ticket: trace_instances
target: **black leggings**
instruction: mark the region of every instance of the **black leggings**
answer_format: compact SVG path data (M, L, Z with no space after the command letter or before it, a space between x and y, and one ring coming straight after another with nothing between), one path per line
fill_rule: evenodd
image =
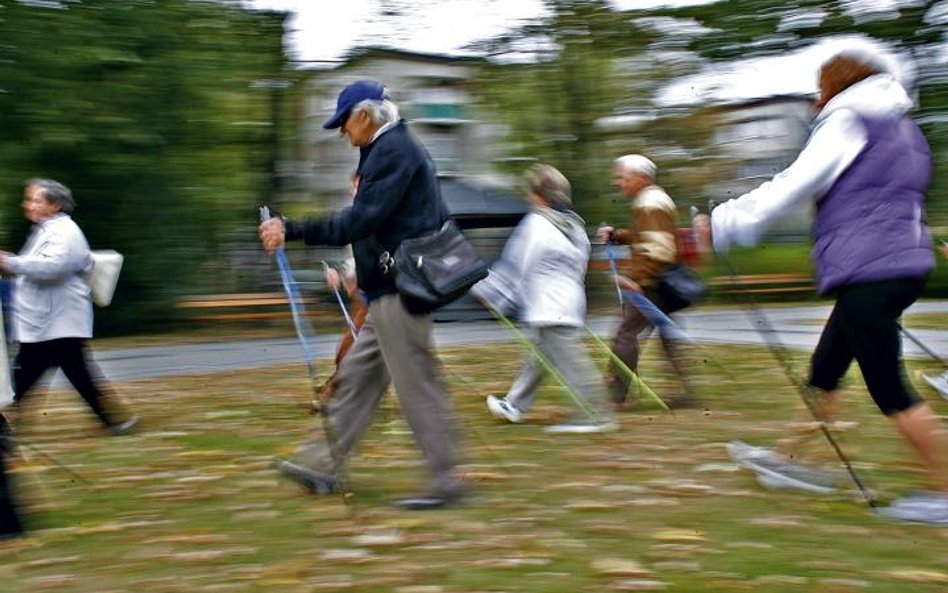
M901 342L899 318L904 310L918 298L925 283L924 277L852 284L842 287L838 290L834 308L827 322L812 358L810 385L826 391L836 390L840 380L846 373L853 359L857 361L866 383L869 392L879 409L887 416L909 409L921 400L906 378L901 356Z
M105 426L110 427L116 423L111 417L105 405L105 397L90 371L99 372L86 359L85 340L81 338L63 338L33 343L20 343L14 366L14 402L19 403L25 398L35 384L48 369L58 367L85 401L91 410Z

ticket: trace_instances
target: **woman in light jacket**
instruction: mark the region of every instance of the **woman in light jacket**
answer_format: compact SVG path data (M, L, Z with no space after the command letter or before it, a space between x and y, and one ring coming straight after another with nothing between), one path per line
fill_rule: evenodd
M0 251L0 270L16 275L14 294L14 337L20 343L14 366L14 403L19 404L48 369L59 367L103 425L116 435L127 432L137 423L138 417L120 418L91 371L97 371L86 357L86 341L92 337L93 315L90 287L84 276L92 264L89 246L83 233L70 215L76 205L69 189L60 183L45 179L31 179L25 185L22 207L26 218L34 224L33 231L18 255Z
M549 427L548 432L569 433L605 432L617 429L608 412L608 399L602 379L581 342L586 306L584 282L590 249L590 243L581 218L571 210L571 189L568 180L556 169L548 165L534 165L526 173L528 200L532 208L512 233L498 262L492 266L489 276L477 284L472 290L475 295L501 311L519 310L521 319L535 332L535 344L562 376L579 404L591 412L589 420L579 420ZM532 405L536 390L546 371L534 355L528 354L524 367L504 398L487 396L487 407L493 415L511 422L519 422Z

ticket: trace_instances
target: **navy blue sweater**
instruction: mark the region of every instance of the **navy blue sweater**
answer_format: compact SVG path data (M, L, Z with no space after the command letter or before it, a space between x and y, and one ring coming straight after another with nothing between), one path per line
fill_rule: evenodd
M383 274L378 264L379 250L370 239L373 235L383 248L393 253L403 240L439 229L447 218L447 210L442 200L434 164L426 150L409 132L404 122L400 122L363 149L359 167L359 184L352 205L325 218L286 223L287 240L300 239L311 245L352 245L359 287L369 300L396 292L394 280Z

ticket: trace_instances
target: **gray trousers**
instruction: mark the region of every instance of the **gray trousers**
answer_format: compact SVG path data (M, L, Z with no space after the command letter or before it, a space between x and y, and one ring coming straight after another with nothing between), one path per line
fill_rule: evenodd
M310 442L301 447L295 458L297 462L322 472L335 474L368 425L389 383L393 382L403 412L432 475L431 493L451 495L461 486L454 470L458 462L457 445L451 425L451 407L446 393L435 372L435 359L431 351L432 320L429 315L411 315L405 309L398 294L392 294L375 299L370 303L368 316L351 349L338 368L335 389L328 403L327 427L332 434L332 452L323 441Z
M566 326L546 326L533 329L535 344L564 378L569 388L603 419L610 417L608 399L602 378L592 360L588 355L581 340L582 332L581 328ZM534 402L537 388L547 372L543 365L530 353L526 359L520 373L507 393L506 398L509 403L523 412L528 411Z

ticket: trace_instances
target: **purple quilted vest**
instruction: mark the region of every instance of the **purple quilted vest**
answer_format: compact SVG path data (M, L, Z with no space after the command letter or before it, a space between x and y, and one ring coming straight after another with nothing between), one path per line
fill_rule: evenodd
M860 118L868 137L865 148L818 203L812 232L814 243L812 253L816 266L819 293L825 293L846 284L925 276L935 267L931 237L927 226L924 201L931 175L931 157L927 142L917 125L909 117Z

